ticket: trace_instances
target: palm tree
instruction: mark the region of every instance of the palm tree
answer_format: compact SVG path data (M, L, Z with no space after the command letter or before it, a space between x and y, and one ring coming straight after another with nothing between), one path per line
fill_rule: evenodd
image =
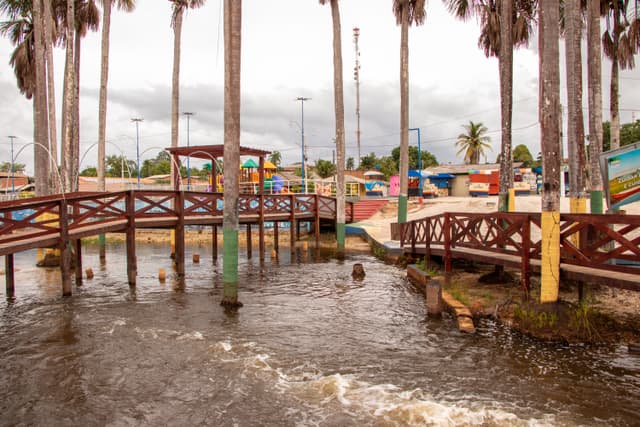
M539 24L539 54L540 62L539 83L540 87L539 112L543 175L541 218L542 249L541 258L541 280L540 303L556 302L558 298L559 283L560 217L560 181L559 177L560 161L558 154L560 146L560 93L559 58L559 0L546 0L540 3Z
M11 41L16 47L11 57L10 62L14 69L19 90L29 99L33 99L34 125L34 168L36 181L35 190L37 195L46 195L50 192L49 155L48 151L49 141L45 69L46 69L44 48L43 19L42 3L38 1L18 0L14 1L2 0L0 4L0 11L8 16L9 20L2 23L1 33L9 36Z
M566 48L567 96L568 112L568 130L569 172L571 208L571 213L586 213L586 199L587 195L586 180L586 161L584 145L584 122L582 110L582 58L581 51L582 19L581 0L565 0L564 5L565 38Z
M171 147L178 147L179 110L179 93L180 77L181 35L184 13L187 8L193 9L202 6L206 0L170 0L172 4L172 11L171 26L174 31L174 49L173 64L172 87L172 95L171 122L172 126L171 137ZM172 162L172 170L174 166Z
M398 223L405 223L407 219L408 177L409 104L409 88L408 63L409 59L408 36L408 29L411 24L422 25L426 17L425 4L427 0L393 0L393 10L397 25L401 25L400 68L400 162L399 168L400 180L400 190L398 202Z
M107 104L108 75L109 61L109 42L111 15L112 6L114 5L119 9L129 13L135 9L135 0L101 0L103 8L102 35L101 36L101 65L100 84L99 107L99 124L97 174L98 174L98 191L105 191L105 166L106 144L106 126Z
M345 245L345 188L344 171L345 167L344 116L343 70L341 46L341 30L340 13L338 4L338 0L320 0L321 5L330 3L332 16L333 32L333 54L334 76L334 96L336 159L337 165L336 200L336 227L337 247L338 257L344 253Z
M49 134L49 147L50 157L49 155L50 170L54 171L58 171L57 126L55 88L55 81L53 51L54 41L58 38L56 24L52 10L52 0L43 1L44 8L43 27L45 44L47 83L48 116ZM56 193L60 191L60 186L58 181L52 177L51 180L51 192Z
M604 54L612 61L611 70L610 99L611 131L610 149L618 149L620 145L619 89L619 69L633 69L635 65L634 56L640 48L640 21L638 17L638 2L634 1L635 11L634 17L629 21L627 11L630 5L630 0L607 0L601 9L602 15L606 20L606 29L602 36L602 43Z
M238 251L239 213L238 209L239 189L238 172L240 168L240 110L241 90L240 83L241 61L241 28L242 4L241 0L224 0L224 35L225 75L224 108L224 152L223 156L224 168L223 247L223 277L224 287L221 305L229 307L238 307L242 305L238 300Z
M599 163L599 158L602 151L603 132L602 107L602 86L600 32L600 2L593 1L588 3L587 23L588 51L588 90L589 124L590 171L591 201L590 205L591 213L603 213L603 183Z
M488 57L494 56L498 58L499 66L501 106L501 143L500 166L499 211L507 211L509 203L509 190L513 187L512 156L512 121L513 99L513 47L526 46L530 37L532 20L535 7L534 2L529 0L445 0L449 11L459 18L465 20L475 15L479 16L481 24L481 32L478 43Z
M464 160L466 164L479 164L481 156L485 156L485 149L491 150L490 137L486 136L485 135L488 130L482 123L475 123L470 121L468 125L462 125L467 132L459 134L456 146L460 148L456 155L458 155L464 152Z

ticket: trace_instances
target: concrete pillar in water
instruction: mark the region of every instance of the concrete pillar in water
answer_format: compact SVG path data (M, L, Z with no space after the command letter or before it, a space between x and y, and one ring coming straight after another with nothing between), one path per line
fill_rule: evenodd
M440 315L442 312L442 285L440 280L429 280L426 284L425 292L427 309L427 313L430 315Z

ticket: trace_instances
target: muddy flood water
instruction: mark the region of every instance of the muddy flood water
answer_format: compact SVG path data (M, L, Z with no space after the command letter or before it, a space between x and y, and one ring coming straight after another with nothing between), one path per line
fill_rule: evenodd
M427 317L422 295L405 281L405 271L366 254L349 255L343 262L311 249L291 255L288 248L281 249L279 260L240 259L240 299L245 305L236 313L225 312L219 305L222 292L222 260L214 264L206 246L188 246L185 287L176 284L167 245L138 244L138 286L131 290L127 284L124 245L109 245L106 265L100 266L96 246L84 248L84 268L91 267L96 275L74 291L73 297L62 298L58 271L36 268L34 251L16 255L16 299L7 301L3 284L0 311L0 425L56 426L196 426L365 426L437 426L638 425L640 421L640 356L628 354L626 347L592 347L546 344L524 337L490 321L482 321L476 335L461 335L450 317L436 319ZM355 282L350 275L354 262L364 263L366 279ZM160 267L169 273L165 284L157 280ZM191 253L200 253L200 264L191 263Z

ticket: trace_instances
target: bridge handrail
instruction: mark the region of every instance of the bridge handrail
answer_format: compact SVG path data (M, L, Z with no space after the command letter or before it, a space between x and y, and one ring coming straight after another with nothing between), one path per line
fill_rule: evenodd
M443 245L446 254L456 247L466 247L485 251L518 255L527 263L532 259L541 259L541 226L540 213L513 212L469 213L450 212L410 221L400 225L400 246L411 245L413 250L418 245L424 245L428 254L432 245ZM607 270L640 274L640 269L620 263L640 263L640 215L616 214L612 215L582 214L564 214L560 215L560 227L561 263Z

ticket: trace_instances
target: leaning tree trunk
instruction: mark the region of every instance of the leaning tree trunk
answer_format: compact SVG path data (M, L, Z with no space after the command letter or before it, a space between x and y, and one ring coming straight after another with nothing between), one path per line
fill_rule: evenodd
M560 134L559 130L560 108L559 43L559 0L542 0L540 4L539 25L539 48L540 68L539 77L540 81L539 118L541 126L541 146L543 165L543 181L541 211L541 280L540 303L556 302L558 298L559 286L560 242Z
M599 2L588 2L587 30L588 34L588 86L589 126L590 169L591 198L590 209L592 213L599 214L603 213L603 185L602 176L599 164L599 158L602 151L603 138L602 99L601 43L600 32L600 7Z
M568 141L570 194L570 212L575 213L585 213L587 192L586 185L586 164L584 144L584 120L582 110L582 63L581 46L582 20L580 0L565 0L565 34L566 56L567 88L568 120Z
M241 41L241 0L224 0L225 87L224 96L224 196L223 219L223 279L224 285L222 306L237 307L242 305L238 300L238 254L239 210L238 206L239 192L239 184L238 177L240 165L240 107Z
M500 211L504 212L509 210L510 204L515 202L510 198L510 192L513 187L512 135L513 83L513 0L503 0L500 4L500 38L499 63L500 90L501 108L501 146L500 167L499 200L498 206Z
M55 89L55 81L53 51L53 41L51 24L52 22L51 1L44 1L44 23L43 28L44 32L46 59L47 83L48 117L49 141L48 145L50 154L49 158L50 182L51 192L56 193L61 192L61 182L58 167L57 128Z
M336 148L337 176L336 199L336 224L337 246L338 254L343 255L345 248L345 182L344 171L345 167L344 114L343 73L341 45L341 24L338 0L331 0L331 7L333 27L333 51L334 73L334 103L336 127Z
M400 180L400 189L398 203L398 224L406 223L407 219L408 185L408 172L409 106L409 86L408 63L409 59L408 46L409 5L405 3L402 7L400 61L400 160L399 168Z
M100 83L99 106L99 118L98 153L97 167L98 185L98 191L105 191L105 169L106 147L106 126L107 104L108 77L109 57L109 44L110 22L112 4L111 0L103 0L103 17L101 41L101 66ZM103 252L102 248L104 247L103 240L101 237L101 257Z
M33 1L33 8L34 35L35 55L35 79L34 102L34 159L35 185L35 192L37 196L50 194L49 153L49 142L47 108L46 83L46 73L44 43L45 43L43 31L44 24L41 1Z

